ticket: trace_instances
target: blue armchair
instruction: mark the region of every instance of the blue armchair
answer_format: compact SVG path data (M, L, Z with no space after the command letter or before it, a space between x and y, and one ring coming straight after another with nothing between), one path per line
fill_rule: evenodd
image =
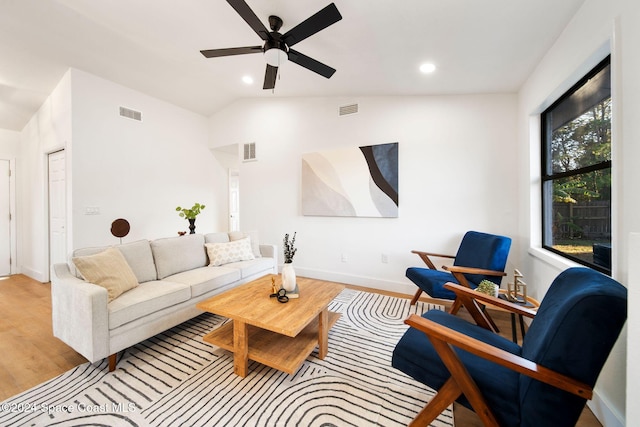
M626 320L627 310L627 290L621 284L602 274L587 268L571 268L560 274L553 282L536 313L506 301L479 293L458 285L447 285L460 299L466 308L471 310L473 318L482 326L475 325L451 314L436 310L429 311L422 316L412 315L404 322L411 326L396 345L392 358L392 366L439 392L416 417L412 425L427 425L443 410L454 401L474 410L486 426L524 427L545 425L557 427L574 426L587 400L592 397L592 391L601 370ZM476 300L509 309L533 318L531 325L521 347L507 339L490 331Z
M429 268L411 267L406 270L406 277L419 287L411 302L412 305L416 303L423 291L433 298L455 300L455 294L451 291L444 288L444 284L450 282L460 284L470 288L475 289L482 280L489 280L499 285L503 276L512 240L508 237L473 231L468 231L463 238L455 256L415 250L411 252L419 256ZM454 259L453 266L442 266L445 271L437 270L430 257L450 258ZM455 305L451 310L455 314L459 306Z

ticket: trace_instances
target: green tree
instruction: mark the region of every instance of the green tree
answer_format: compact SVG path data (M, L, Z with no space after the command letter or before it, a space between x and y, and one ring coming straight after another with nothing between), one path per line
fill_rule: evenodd
M594 106L577 118L555 130L552 135L551 150L552 168L555 173L579 169L610 160L611 156L611 99L607 98ZM554 201L560 201L572 203L597 199L609 199L611 191L611 180L610 171L606 169L576 175L566 179L557 180L554 184Z

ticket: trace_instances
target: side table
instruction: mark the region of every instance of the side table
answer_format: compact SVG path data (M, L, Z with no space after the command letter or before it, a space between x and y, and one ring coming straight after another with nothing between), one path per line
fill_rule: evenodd
M533 298L527 295L526 302L520 302L514 303L524 307L535 310L540 306L540 302ZM514 343L517 343L516 313L510 313L511 317L512 335L512 339ZM525 332L524 323L522 314L518 314L518 318L521 334L524 340ZM507 290L501 289L500 288L498 297L506 301L509 301L507 297ZM500 311L506 311L500 308L492 306L493 309Z

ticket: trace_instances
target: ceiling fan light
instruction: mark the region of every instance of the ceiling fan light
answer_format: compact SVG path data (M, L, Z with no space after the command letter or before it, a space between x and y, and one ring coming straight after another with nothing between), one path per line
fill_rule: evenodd
M288 55L285 51L278 48L272 48L264 51L264 56L266 63L270 65L275 67L279 67L286 63L288 59Z
M423 63L420 67L420 71L425 74L429 74L434 72L436 69L436 68L435 64L431 63Z

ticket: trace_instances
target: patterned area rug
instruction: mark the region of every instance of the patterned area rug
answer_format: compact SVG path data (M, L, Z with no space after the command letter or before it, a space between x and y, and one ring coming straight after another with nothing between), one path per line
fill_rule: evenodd
M343 314L329 333L329 355L321 361L314 352L292 376L253 362L249 363L249 375L244 379L233 374L233 354L203 342L201 337L228 320L219 316L204 314L128 349L114 372L109 373L106 363L84 364L52 380L1 403L0 426L69 426L92 425L127 426L371 426L406 426L433 395L433 391L390 366L391 353L407 326L402 323L408 315L442 307L420 303L412 307L408 300L346 289L331 303L330 309ZM450 407L434 422L434 426L453 426L453 415Z

